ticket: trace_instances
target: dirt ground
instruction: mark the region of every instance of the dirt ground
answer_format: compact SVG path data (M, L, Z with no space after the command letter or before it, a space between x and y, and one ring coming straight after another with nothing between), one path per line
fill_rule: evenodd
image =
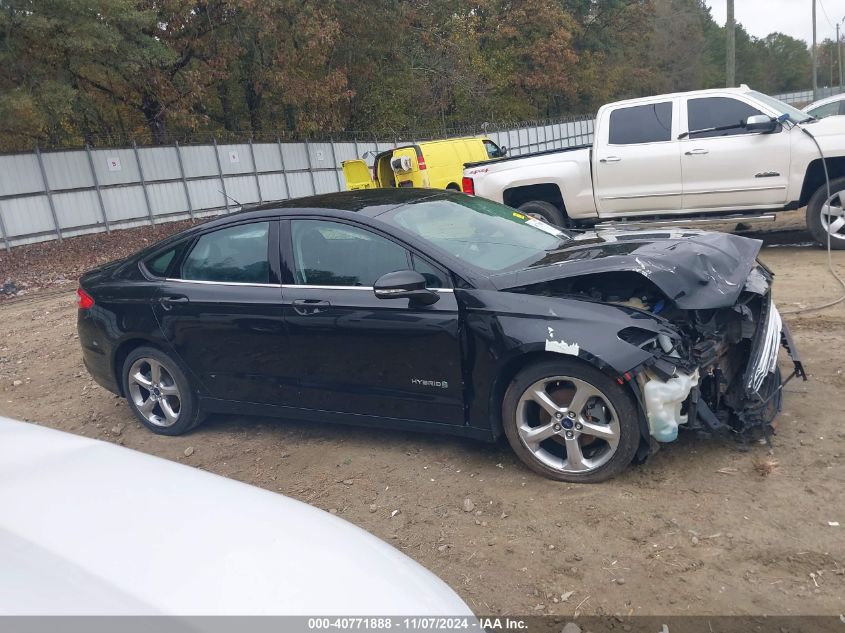
M215 418L186 437L170 438L153 435L137 424L124 403L95 384L83 368L75 328L76 314L72 283L0 301L0 414L119 444L273 490L333 512L388 541L447 581L478 614L640 615L733 614L837 614L845 612L845 375L845 304L817 313L787 316L811 379L788 383L773 452L758 443L742 453L732 441L687 434L663 448L649 461L604 484L579 486L552 482L534 475L518 462L504 441L492 446L467 440L332 425L329 418L321 425L232 416ZM825 270L826 253L808 243L810 237L786 223L767 236L761 259L776 272L775 295L782 312L838 297L838 287ZM764 460L778 462L773 472L764 477L759 471ZM834 262L845 272L845 252L834 252ZM473 512L463 510L467 498L474 504Z

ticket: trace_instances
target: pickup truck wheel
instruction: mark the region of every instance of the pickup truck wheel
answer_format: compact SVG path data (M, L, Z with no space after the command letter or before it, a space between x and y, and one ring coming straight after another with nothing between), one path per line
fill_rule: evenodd
M576 483L594 483L607 480L627 468L634 458L640 439L637 412L632 398L614 381L595 368L575 359L559 359L540 362L526 367L513 380L504 397L502 415L504 432L514 452L532 470L551 479Z
M560 210L551 203L537 200L525 202L518 207L521 212L532 217L539 219L556 226L563 227L565 226L564 216Z
M828 239L828 231L830 231L830 243L831 249L841 250L845 248L845 177L833 179L830 183L830 189L832 196L828 199L826 185L822 185L811 198L807 206L806 217L806 222L808 229L812 236L817 242L826 247Z

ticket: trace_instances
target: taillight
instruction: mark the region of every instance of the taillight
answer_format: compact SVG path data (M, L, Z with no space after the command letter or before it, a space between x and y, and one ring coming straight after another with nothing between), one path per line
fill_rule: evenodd
M91 309L95 303L93 298L86 292L85 292L81 287L77 289L78 301L78 305L79 309L86 310Z
M471 195L475 195L474 182L472 178L466 177L462 177L462 191L467 194Z
M421 170L425 170L427 169L425 160L423 155L418 153L417 157L418 165L418 169Z

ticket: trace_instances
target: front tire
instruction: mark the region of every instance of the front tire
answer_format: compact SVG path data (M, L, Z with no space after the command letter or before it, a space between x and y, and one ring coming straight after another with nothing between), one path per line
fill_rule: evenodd
M830 248L836 250L845 249L845 176L831 180L830 185L831 196L828 200L827 187L824 183L813 195L808 203L806 211L806 221L807 227L813 238L825 248L828 242L828 232L830 228Z
M597 483L611 478L627 468L635 456L640 439L637 411L632 399L618 384L595 368L575 359L560 359L540 362L527 367L517 374L505 394L502 413L504 432L514 452L532 470L550 479L575 483Z
M547 222L558 227L565 227L565 220L563 214L556 206L549 202L545 201L536 200L525 202L518 207L521 212L525 214Z
M196 394L187 377L177 362L167 354L154 347L142 346L130 352L123 364L122 375L124 394L132 412L143 425L154 433L172 436L184 434L199 425L202 420Z

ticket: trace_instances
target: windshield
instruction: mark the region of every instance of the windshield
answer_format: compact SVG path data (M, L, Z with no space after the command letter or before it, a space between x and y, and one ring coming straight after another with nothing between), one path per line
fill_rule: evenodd
M430 200L403 206L383 214L380 218L419 237L456 258L484 271L495 272L524 267L543 258L548 251L557 249L569 238L567 234L551 225L521 213L514 209L482 198L466 196L446 199Z
M747 94L770 107L781 114L787 114L791 122L796 123L803 122L813 118L806 113L771 96L755 91L749 91Z

